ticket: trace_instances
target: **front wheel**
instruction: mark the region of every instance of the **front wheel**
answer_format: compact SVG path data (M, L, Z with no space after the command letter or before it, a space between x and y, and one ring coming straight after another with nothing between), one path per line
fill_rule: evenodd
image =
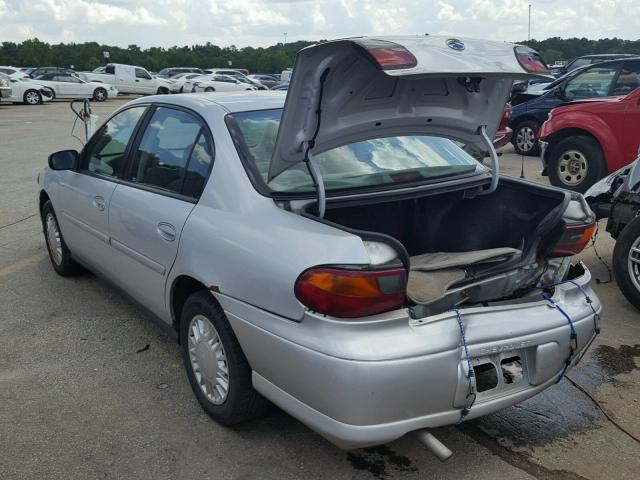
M640 310L640 217L636 217L623 229L618 238L615 245L613 255L613 269L616 280L619 287L626 299L635 307Z
M100 88L96 88L93 94L93 97L95 101L102 102L106 100L108 95L107 96L107 92L104 88L98 87Z
M184 362L190 384L199 402L208 415L220 423L226 425L233 425L258 416L266 410L268 402L253 389L251 378L251 368L229 323L223 310L209 291L199 291L190 296L184 305L180 321L180 338Z
M582 193L586 192L592 185L605 176L607 171L603 152L598 142L591 137L580 135L564 138L553 147L549 155L547 167L550 183L555 186Z
M169 94L169 90L168 89L163 87L159 87L157 90L157 93L158 95L163 94Z
M527 120L518 124L514 129L512 139L512 143L516 152L521 155L530 156L535 156L539 155L540 151L536 134L540 126L538 122L534 120Z
M40 93L36 90L30 89L24 93L23 98L24 103L30 105L37 105L42 103L42 97Z
M83 268L71 258L71 254L63 238L51 201L47 201L43 206L41 211L45 239L50 259L54 269L60 276L74 276L83 272Z
M203 90L206 92L213 92L216 90L212 87L207 87Z

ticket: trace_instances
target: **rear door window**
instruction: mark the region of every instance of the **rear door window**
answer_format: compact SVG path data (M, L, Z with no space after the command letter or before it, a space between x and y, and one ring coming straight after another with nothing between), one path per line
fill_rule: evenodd
M587 98L604 97L610 95L612 84L620 67L620 63L606 67L592 67L579 74L567 83L565 90L565 96L570 99L581 98Z
M146 128L136 152L133 157L130 176L132 182L161 189L172 193L181 194L189 162L195 148L198 144L202 128L202 122L194 116L181 110L163 107L159 107L154 112Z
M83 169L91 173L112 177L119 177L123 172L126 161L127 148L136 126L146 109L142 106L130 108L119 113L109 120L92 138L83 153Z
M630 61L628 62L624 62L613 89L612 95L626 95L640 86L640 61Z

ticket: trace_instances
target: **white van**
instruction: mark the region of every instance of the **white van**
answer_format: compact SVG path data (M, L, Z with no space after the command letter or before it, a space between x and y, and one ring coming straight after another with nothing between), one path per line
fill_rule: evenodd
M112 63L96 69L92 72L88 72L78 73L78 76L88 81L100 82L115 86L120 93L139 94L166 94L170 93L172 85L169 81L161 78L153 77L147 70L142 67Z

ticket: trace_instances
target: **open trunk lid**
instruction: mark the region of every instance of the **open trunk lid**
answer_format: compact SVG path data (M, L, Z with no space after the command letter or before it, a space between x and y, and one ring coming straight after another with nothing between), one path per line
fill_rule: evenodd
M345 145L368 139L409 135L430 135L450 138L480 149L486 144L479 128L485 127L486 135L492 138L496 131L514 79L548 77L548 69L534 50L508 43L432 36L407 37L362 37L326 42L303 49L297 56L269 170L269 181L288 168L307 159L308 149L316 154Z

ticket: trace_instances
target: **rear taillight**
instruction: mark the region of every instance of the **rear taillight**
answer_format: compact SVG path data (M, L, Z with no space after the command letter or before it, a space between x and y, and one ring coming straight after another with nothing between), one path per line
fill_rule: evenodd
M303 272L297 280L295 287L295 292L297 299L310 309L319 313L341 318L352 318L363 317L400 308L405 300L406 272L404 268L398 268L371 270L360 270L332 267L314 267Z
M412 53L403 46L390 41L366 39L356 42L360 47L364 48L383 70L390 70L412 68L417 66L417 59Z
M590 224L570 225L565 226L564 231L562 235L549 254L549 257L560 257L571 256L579 253L585 248L595 231L596 227L596 223L588 223Z
M524 70L531 73L550 74L550 72L548 68L537 51L531 48L524 46L517 46L515 49L515 53L518 61Z

